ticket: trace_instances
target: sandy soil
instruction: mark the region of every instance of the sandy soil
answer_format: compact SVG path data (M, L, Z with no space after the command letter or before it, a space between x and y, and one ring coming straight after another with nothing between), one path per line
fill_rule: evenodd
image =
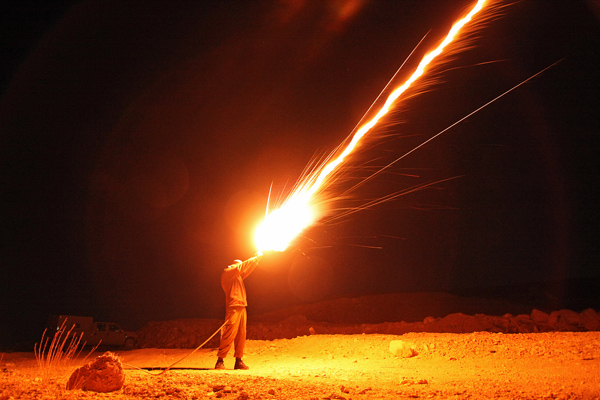
M403 335L317 335L269 341L251 340L247 342L245 361L251 368L247 371L232 370L233 357L226 358L227 371L212 370L216 359L216 349L202 349L185 359L173 369L159 376L160 370L139 370L134 368L165 367L189 353L190 349L142 349L117 352L126 367L126 381L122 390L108 394L64 390L64 384L69 375L50 378L42 376L32 353L8 353L0 356L0 399L23 398L159 398L300 399L373 399L396 398L478 399L600 399L600 332L554 332L523 334L481 333L462 334L440 333L410 333ZM404 352L394 355L390 350L391 343Z

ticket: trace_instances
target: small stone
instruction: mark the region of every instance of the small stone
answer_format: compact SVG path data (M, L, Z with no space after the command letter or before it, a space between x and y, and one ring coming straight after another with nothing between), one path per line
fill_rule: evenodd
M268 394L271 395L276 395L276 391L275 390L271 388L271 389L268 390Z
M413 346L403 341L399 340L394 340L390 342L389 351L394 355L398 357L405 358L409 358L417 355L418 354Z
M214 385L212 388L213 392L219 392L223 390L224 388L225 390L225 385Z

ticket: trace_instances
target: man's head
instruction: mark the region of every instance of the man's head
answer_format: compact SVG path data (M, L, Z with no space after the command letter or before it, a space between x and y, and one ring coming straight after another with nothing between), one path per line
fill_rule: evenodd
M242 260L237 259L233 261L232 264L228 265L226 269L234 267L243 262Z
M235 259L231 264L226 267L225 267L223 271L227 271L232 268L234 268L242 262L241 260Z

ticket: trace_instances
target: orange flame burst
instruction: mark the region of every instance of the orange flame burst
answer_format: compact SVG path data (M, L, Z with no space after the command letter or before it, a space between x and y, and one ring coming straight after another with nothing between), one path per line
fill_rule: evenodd
M318 168L301 182L296 187L280 207L267 214L255 232L255 243L258 249L262 251L269 250L284 251L297 236L305 229L317 221L321 213L317 204L316 197L333 177L333 174L362 139L394 105L400 96L409 89L416 80L423 75L428 66L440 55L449 44L453 42L463 27L478 13L482 10L486 0L478 0L468 14L454 24L445 38L435 49L425 55L411 76L399 87L390 94L384 104L373 118L358 129L348 144L336 158Z

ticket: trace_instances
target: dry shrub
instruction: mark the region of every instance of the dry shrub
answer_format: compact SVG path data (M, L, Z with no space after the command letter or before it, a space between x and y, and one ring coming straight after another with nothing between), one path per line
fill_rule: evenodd
M44 330L40 343L34 344L34 352L37 364L41 372L41 376L42 380L48 383L55 380L59 380L67 375L73 367L73 360L79 356L86 342L82 344L83 332L78 335L73 333L74 325L67 331L65 326L66 319L50 339L46 334L48 329ZM97 349L97 345L84 357L83 362Z

